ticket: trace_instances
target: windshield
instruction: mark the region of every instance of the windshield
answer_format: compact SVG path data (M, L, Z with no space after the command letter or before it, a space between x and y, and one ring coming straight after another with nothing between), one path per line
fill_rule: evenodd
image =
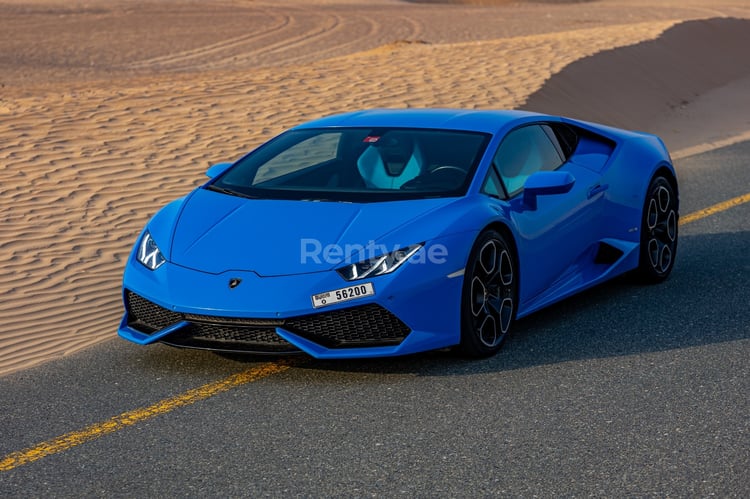
M459 131L393 128L330 128L293 130L280 135L241 159L226 172L210 184L207 188L241 196L269 199L298 199L366 202L433 197L453 197L465 194L476 166L483 153L489 138L486 134Z

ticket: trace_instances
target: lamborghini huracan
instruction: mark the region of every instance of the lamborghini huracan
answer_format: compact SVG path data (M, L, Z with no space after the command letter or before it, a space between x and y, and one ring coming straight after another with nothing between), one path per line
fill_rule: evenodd
M162 208L142 230L127 261L123 281L124 314L118 335L139 344L163 343L179 347L262 354L305 353L319 359L391 356L452 347L468 356L486 357L498 351L516 319L626 272L637 274L642 281L654 283L669 277L677 250L679 205L677 177L664 143L654 135L530 112L432 109L388 110L379 108L327 117L293 127L233 162L215 164L207 170L208 182Z

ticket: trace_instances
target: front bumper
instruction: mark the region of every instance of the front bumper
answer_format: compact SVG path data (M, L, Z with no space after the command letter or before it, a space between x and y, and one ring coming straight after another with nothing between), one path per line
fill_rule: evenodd
M460 301L463 278L458 271L465 263L459 254L439 265L425 264L405 265L394 273L366 280L373 283L375 295L316 309L312 305L311 295L347 286L335 271L286 276L261 277L252 272L232 271L216 274L203 273L169 263L152 272L131 259L126 267L123 294L125 313L117 333L122 337L142 345L160 342L181 347L223 351L280 354L303 352L317 358L353 358L403 355L457 345L460 339ZM241 280L233 289L228 282L233 279Z
M131 291L125 290L126 314L120 327L121 334L133 341L143 344L158 340L174 346L225 351L260 353L293 353L301 350L285 339L284 335L292 335L329 349L387 347L399 345L411 332L410 328L390 312L376 304L362 305L314 314L283 319L234 318L221 316L174 312L151 302Z

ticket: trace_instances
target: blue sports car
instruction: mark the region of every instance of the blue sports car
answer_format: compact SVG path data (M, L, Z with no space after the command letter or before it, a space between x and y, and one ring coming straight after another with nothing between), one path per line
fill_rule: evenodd
M519 111L435 110L368 110L327 117L289 129L233 163L218 163L207 170L210 181L160 210L142 231L126 264L123 286L124 314L118 335L141 345L159 342L181 347L222 351L283 354L302 351L316 358L390 357L452 346L475 358L494 354L508 335L514 320L625 272L634 271L646 282L662 282L673 268L678 238L678 185L669 154L659 137L564 118Z

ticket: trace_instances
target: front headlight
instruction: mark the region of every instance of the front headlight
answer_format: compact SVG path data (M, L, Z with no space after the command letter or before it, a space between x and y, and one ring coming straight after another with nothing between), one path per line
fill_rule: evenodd
M424 244L415 244L394 251L385 255L368 259L337 269L337 271L345 280L350 281L383 275L394 271L405 262L421 248Z
M137 255L137 260L146 267L151 270L155 270L165 263L166 260L157 245L150 233L151 232L146 231L139 245Z

